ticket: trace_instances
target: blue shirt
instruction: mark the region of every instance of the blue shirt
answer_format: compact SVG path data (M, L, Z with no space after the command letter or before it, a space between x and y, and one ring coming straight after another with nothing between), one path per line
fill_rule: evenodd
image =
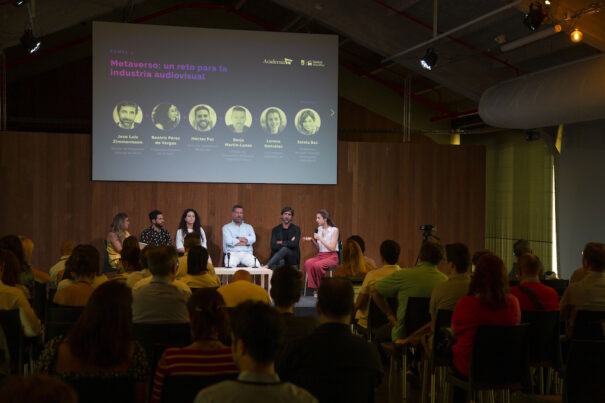
M254 230L252 226L243 222L239 226L233 221L224 225L222 229L223 245L223 253L236 252L245 252L252 253L253 249L252 245L256 242L256 238ZM248 239L248 245L242 246L235 246L239 241L238 237L244 237Z

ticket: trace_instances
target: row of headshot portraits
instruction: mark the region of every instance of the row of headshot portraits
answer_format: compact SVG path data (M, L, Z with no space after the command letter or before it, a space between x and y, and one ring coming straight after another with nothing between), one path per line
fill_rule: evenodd
M137 103L125 101L116 105L113 111L113 120L120 128L128 130L133 129L141 124L143 119L143 113L141 108ZM176 105L169 103L160 103L154 107L151 113L151 119L155 127L163 131L169 131L180 125L182 115ZM188 120L193 129L200 132L210 132L217 123L217 115L214 109L206 104L197 104L189 111ZM253 120L251 112L245 107L240 105L234 105L227 110L224 117L225 125L234 133L242 133L248 130L252 125ZM285 113L281 108L271 106L265 109L260 116L260 126L269 134L279 134L286 128L288 121ZM320 115L314 110L307 107L298 111L294 118L296 130L303 135L312 135L318 132L321 125Z

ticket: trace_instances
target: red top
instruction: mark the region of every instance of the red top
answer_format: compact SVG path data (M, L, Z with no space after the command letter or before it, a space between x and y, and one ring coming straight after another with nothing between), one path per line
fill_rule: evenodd
M554 289L536 281L522 283L521 285L529 289L534 292L544 307L544 310L549 311L559 310L559 300L557 292ZM516 296L518 300L522 311L536 311L537 309L532 301L523 291L519 290L518 285L510 288L510 293Z
M202 349L186 348L167 348L157 366L152 390L151 403L159 403L161 400L161 396L164 380L167 375L213 375L231 373L238 373L239 371L234 362L232 356L231 348L211 349Z
M452 346L453 356L453 362L456 368L463 374L468 376L470 372L470 366L472 350L474 339L478 326L483 325L512 325L519 324L521 319L521 312L517 298L510 294L507 296L508 302L506 307L495 310L490 310L481 304L478 298L474 296L465 296L459 300L454 310L451 323L456 336L456 343Z

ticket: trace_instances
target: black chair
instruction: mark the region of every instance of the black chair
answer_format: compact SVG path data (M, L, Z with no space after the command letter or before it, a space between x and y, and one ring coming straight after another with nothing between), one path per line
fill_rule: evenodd
M565 279L552 279L550 280L541 280L541 283L554 289L557 293L560 299L569 285L569 280Z
M45 341L48 341L56 337L67 335L75 323L79 318L83 311L84 307L79 307L61 306L52 304L48 306L46 315L45 334Z
M571 337L572 339L593 340L605 340L605 336L603 328L603 323L605 323L605 311L600 311L578 310L575 316Z
M66 381L72 385L78 395L78 402L95 403L132 403L134 400L134 388L135 380L131 377L94 377L79 377L76 379L66 379Z
M605 341L589 340L572 340L566 365L564 379L564 402L571 403L595 403L605 401Z
M47 301L48 289L48 283L41 283L35 280L34 283L32 298L32 307L38 318L42 320L45 318L46 314Z
M103 253L104 257L103 262L103 273L107 274L108 273L113 273L117 270L110 265L110 260L107 248L108 244L107 245L107 240L103 240Z
M225 380L236 379L238 375L237 373L228 373L230 374L210 375L188 376L168 376L165 378L163 388L161 394L161 403L184 402L192 402L200 391L205 388Z
M510 390L521 390L529 385L529 324L508 326L479 326L474 339L471 361L470 374L467 380L450 370L447 375L447 382L467 391L470 395L471 402L476 401L476 392L485 391L503 390L505 394L505 401L510 401Z
M522 323L529 323L529 357L530 367L537 368L539 372L540 380L540 394L544 394L545 387L544 380L544 368L548 368L548 372L546 387L546 392L550 391L551 380L553 379L554 371L560 372L562 365L562 360L559 330L559 311L522 311ZM532 394L534 383L532 377Z
M368 310L367 325L368 337L370 341L376 340L376 332L380 329L385 327L389 322L384 313L376 304L371 296L370 296L368 304L369 304ZM398 304L398 299L395 297L391 298L387 298L387 302L388 302L392 312L395 313L397 312Z
M447 329L451 327L451 319L454 311L441 309L437 311L431 347L431 355L428 364L428 368L431 378L431 389L430 393L431 399L431 403L435 402L437 391L437 384L440 390L446 374L441 370L450 366L452 359L450 347L447 342L448 336ZM425 396L425 390L423 387L423 396ZM423 380L423 386L426 384Z
M160 358L166 348L171 347L182 347L191 344L191 332L189 323L166 323L168 324L134 323L133 328L134 336L135 340L139 342L145 351L152 371L151 373L155 373L155 369Z
M0 327L1 325L6 339L10 357L10 369L12 374L23 374L24 352L24 335L18 308L11 310L0 310Z
M317 368L310 371L303 372L298 370L295 379L290 380L295 384L301 386L315 396L319 402L374 403L375 388L379 385L380 379L377 374L357 368L342 369L336 372L325 371L321 368Z

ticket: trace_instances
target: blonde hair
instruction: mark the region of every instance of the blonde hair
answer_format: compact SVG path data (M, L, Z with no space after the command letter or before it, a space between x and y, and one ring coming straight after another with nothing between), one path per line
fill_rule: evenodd
M33 240L30 238L26 236L20 235L19 238L21 242L23 250L24 256L24 261L29 265L31 265L31 259L33 254L34 244Z
M341 267L347 272L349 276L360 276L364 275L367 271L363 254L360 247L356 241L350 240L346 240L343 246L342 255L342 260Z

